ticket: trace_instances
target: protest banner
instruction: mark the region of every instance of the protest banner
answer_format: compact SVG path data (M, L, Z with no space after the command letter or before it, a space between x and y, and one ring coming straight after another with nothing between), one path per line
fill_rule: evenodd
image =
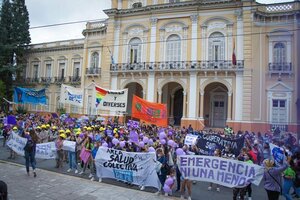
M282 165L285 158L284 150L276 145L271 143L269 144L270 146L270 150L273 157L276 165Z
M150 186L155 188L159 188L160 186L159 180L156 171L155 167L156 157L155 153L143 153L127 152L108 148L100 147L98 151L96 156L95 161L97 172L97 176L100 177L112 178L118 180L120 180L131 183L135 185L144 186Z
M57 156L55 143L53 142L47 142L49 143L45 143L37 144L36 147L36 152L35 157L38 159L55 159Z
M232 188L235 187L241 188L246 186L250 183L257 185L259 185L263 177L264 172L264 168L258 165L252 164L246 162L218 157L211 156L187 155L183 155L178 157L177 163L180 171L183 177L190 180L210 182Z
M66 140L63 141L63 145L62 149L68 151L75 152L76 142L67 140Z
M134 95L133 97L132 106L132 117L140 119L152 124L154 124L158 126L161 126L166 127L168 122L167 119L167 109L166 104L162 104L149 102L138 97Z
M106 110L116 112L126 112L127 106L127 102L128 90L127 88L122 90L110 90L95 86L96 98L96 108L102 110Z
M195 145L197 142L198 136L197 135L187 134L185 138L184 144L189 145Z
M49 142L47 143L37 144L36 147L36 152L35 157L39 159L55 159L56 157L56 150L55 143L53 142ZM6 144L10 148L19 155L24 156L24 148L27 142L27 138L20 137L20 136L13 132L10 135L8 140Z
M7 143L6 141L6 145L19 155L24 156L24 148L27 142L27 139L25 138L20 137L19 135L13 132L12 132L9 137Z
M201 154L206 155L210 155L210 152L216 150L214 149L219 149L222 151L227 146L229 146L235 155L237 156L240 154L240 150L243 148L244 144L244 137L239 137L241 138L235 139L225 138L219 135L215 134L206 134L200 133L198 134L199 140L198 138L197 146L199 149Z
M70 86L62 84L61 86L61 90L60 103L66 104L64 103L67 103L76 106L83 107L83 90L79 88L77 88Z
M14 90L14 101L15 103L19 103L24 104L22 103L40 104L46 104L46 100L45 89L38 90L27 88L15 87Z
M83 147L80 153L80 157L83 162L86 163L87 163L90 157L91 153L88 151Z

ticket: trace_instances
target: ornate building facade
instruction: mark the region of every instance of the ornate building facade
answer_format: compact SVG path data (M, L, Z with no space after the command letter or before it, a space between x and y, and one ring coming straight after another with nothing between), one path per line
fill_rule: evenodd
M132 96L134 94L149 101L167 104L169 124L186 126L190 124L197 129L208 127L223 127L227 124L237 130L265 131L278 126L281 130L300 131L300 60L298 53L300 46L300 1L287 3L263 5L249 0L112 0L112 8L104 11L108 16L107 20L87 23L86 28L83 32L84 38L80 40L73 40L31 45L27 55L28 64L22 80L17 81L20 85L39 88L47 86L48 106L29 106L28 110L55 112L57 108L65 106L68 112L82 114L123 115L130 116ZM94 109L93 91L91 86L93 82L107 89L129 89L127 113L107 113ZM85 92L84 108L59 104L61 82L83 88Z

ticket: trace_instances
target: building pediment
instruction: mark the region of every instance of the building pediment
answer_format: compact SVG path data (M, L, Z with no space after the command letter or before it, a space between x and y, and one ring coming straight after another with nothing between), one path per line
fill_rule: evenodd
M281 82L280 82L278 83L277 83L267 89L267 91L275 91L280 92L278 91L283 92L291 92L294 90L285 84Z

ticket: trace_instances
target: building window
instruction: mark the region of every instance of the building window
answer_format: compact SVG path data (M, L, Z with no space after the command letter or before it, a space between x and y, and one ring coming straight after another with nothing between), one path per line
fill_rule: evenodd
M168 37L166 43L166 61L181 61L181 40L179 36L177 35L172 35Z
M56 101L57 105L56 103L56 109L60 109L63 108L63 105L60 101L60 96L57 96Z
M80 75L80 62L74 62L73 75L73 76L78 78Z
M79 113L79 109L78 106L71 105L71 113Z
M65 63L59 63L59 76L58 74L59 78L63 79L65 76Z
M134 38L130 40L129 45L129 63L137 63L141 62L141 50L142 44L140 43L142 43L140 39L138 38Z
M46 78L51 78L51 64L46 64Z
M39 66L40 65L37 64L33 65L33 77L34 79L38 79L38 70Z
M278 43L275 43L273 51L273 63L280 64L286 63L286 48L285 44L281 42L276 42Z
M175 3L180 2L180 0L169 0L169 3Z
M209 57L209 61L220 61L225 60L225 39L223 34L219 32L214 32L209 36L208 43Z
M272 123L287 123L287 109L286 100L282 100L274 99L272 101Z
M99 66L99 53L97 52L93 52L91 58L91 64L90 68L98 68Z

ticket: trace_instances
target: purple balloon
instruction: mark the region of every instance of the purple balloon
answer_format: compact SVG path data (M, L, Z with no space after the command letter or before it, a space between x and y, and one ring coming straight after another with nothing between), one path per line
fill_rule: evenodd
M169 140L168 143L169 146L173 147L174 143L174 141L173 140Z
M149 138L148 137L144 137L143 140L143 142L147 144L149 142Z
M148 152L156 152L154 148L153 147L149 147Z
M139 143L139 147L143 148L145 145L143 141L140 141Z
M171 190L169 186L165 184L163 188L164 192L169 193L171 192Z
M112 142L115 146L116 145L119 143L119 140L115 138L112 140Z
M182 148L178 148L176 151L176 155L178 156L186 154L185 153Z
M165 182L165 184L169 186L170 187L174 182L174 181L170 176Z
M83 138L84 137L84 133L82 133L78 135L80 136L78 137Z
M168 136L172 136L173 135L173 131L171 130L168 131Z
M153 143L153 139L149 139L148 142L149 145L153 145L154 141Z
M104 147L108 147L108 145L105 141L102 145Z
M167 137L166 136L165 132L160 132L159 135L159 139L163 139Z
M125 141L121 141L120 144L120 146L122 149L125 145L126 144Z
M160 139L160 143L163 145L166 144L166 140L164 139Z

